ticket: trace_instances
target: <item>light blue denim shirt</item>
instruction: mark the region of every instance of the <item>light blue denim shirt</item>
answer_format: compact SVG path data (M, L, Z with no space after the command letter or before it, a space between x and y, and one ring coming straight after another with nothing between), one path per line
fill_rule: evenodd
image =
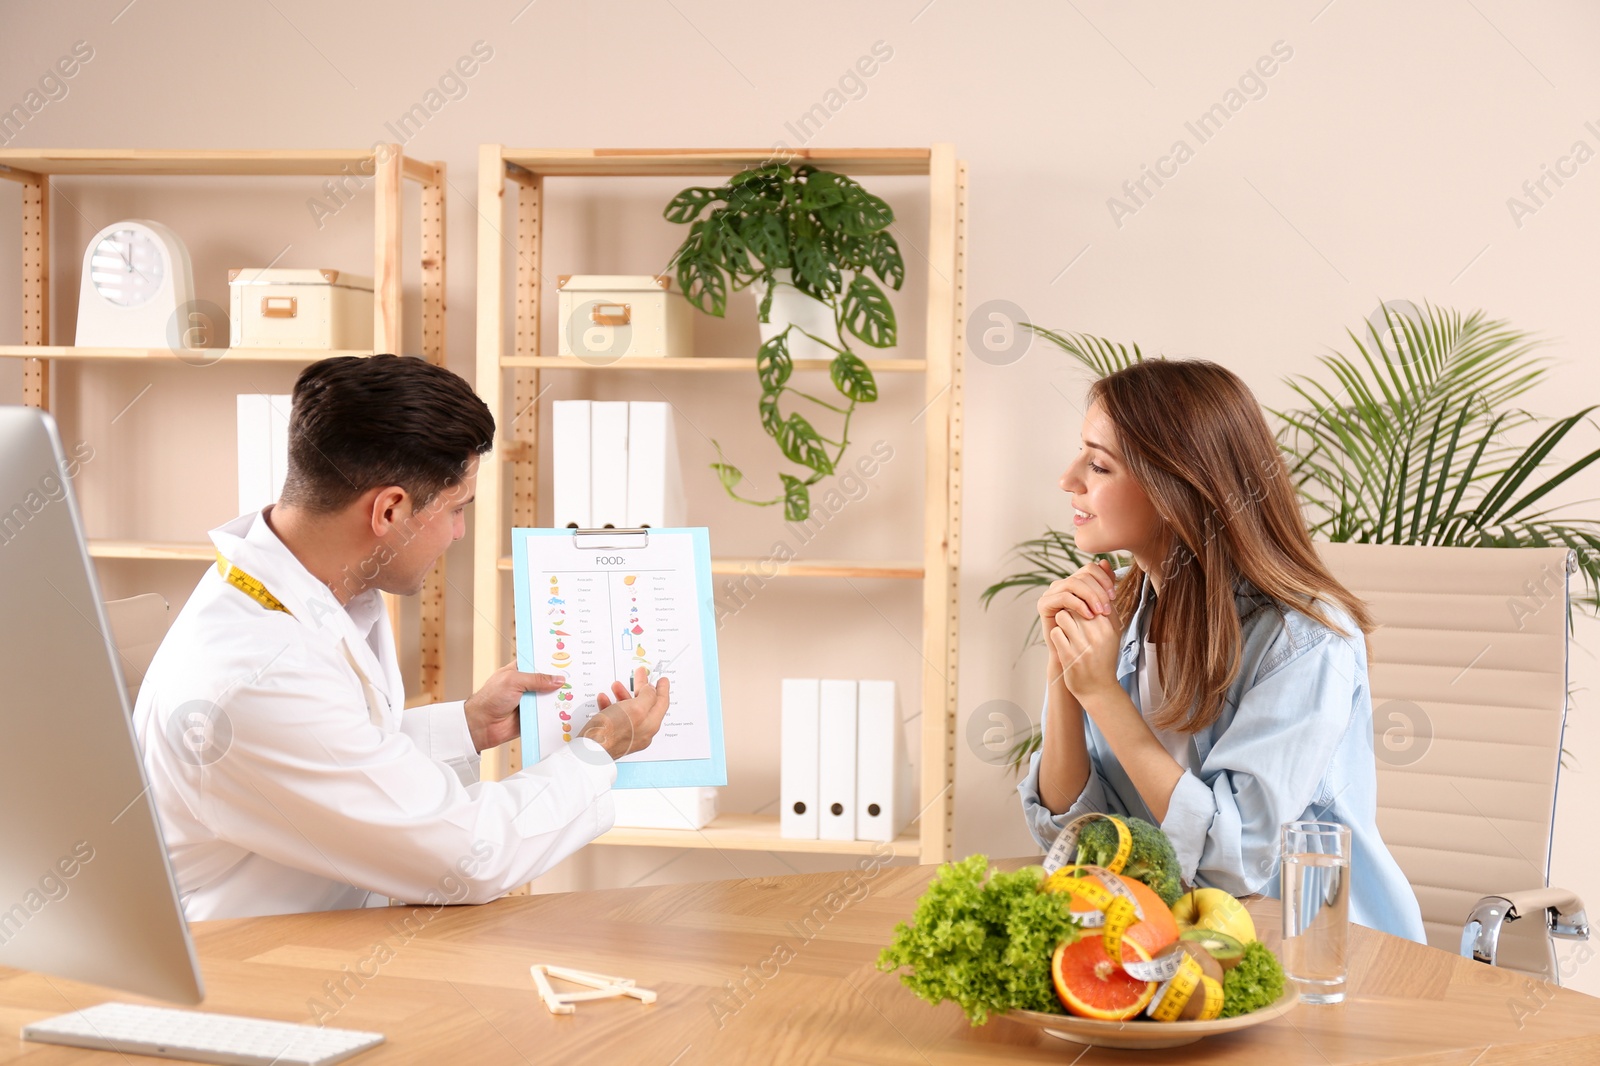
M1345 637L1298 611L1279 606L1243 578L1235 588L1242 629L1241 669L1215 724L1193 735L1199 773L1187 769L1173 791L1161 827L1173 841L1185 882L1224 889L1235 896L1257 893L1279 898L1279 832L1282 822L1301 819L1331 820L1351 827L1351 921L1426 944L1423 922L1415 895L1376 827L1376 773L1371 702L1365 646L1358 627L1344 609L1322 602L1325 612L1351 635ZM1100 729L1084 714L1092 773L1077 801L1061 815L1052 815L1039 799L1039 753L1018 788L1029 829L1045 849L1069 820L1092 811L1155 820ZM1138 707L1140 649L1149 624L1149 580L1124 634L1117 666L1117 681Z

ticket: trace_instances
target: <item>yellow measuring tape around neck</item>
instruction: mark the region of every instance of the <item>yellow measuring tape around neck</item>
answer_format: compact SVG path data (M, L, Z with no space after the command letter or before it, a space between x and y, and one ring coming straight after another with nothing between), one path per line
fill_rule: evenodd
M220 575L231 585L243 592L268 610L277 611L292 615L284 605L257 579L228 561L219 550L217 554L217 568Z

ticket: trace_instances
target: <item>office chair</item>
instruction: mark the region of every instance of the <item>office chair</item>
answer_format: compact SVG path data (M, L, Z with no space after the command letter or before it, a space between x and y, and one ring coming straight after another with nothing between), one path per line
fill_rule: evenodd
M127 690L130 708L135 703L139 688L171 622L168 602L159 594L147 593L121 599L104 601L104 608L120 658L120 665Z
M1378 776L1378 827L1418 896L1430 945L1559 983L1560 973L1552 938L1588 939L1583 903L1574 893L1549 886L1552 833L1568 693L1568 575L1576 569L1576 555L1564 547L1511 549L1339 543L1318 543L1318 552L1335 577L1368 603L1379 628L1370 635L1369 670Z

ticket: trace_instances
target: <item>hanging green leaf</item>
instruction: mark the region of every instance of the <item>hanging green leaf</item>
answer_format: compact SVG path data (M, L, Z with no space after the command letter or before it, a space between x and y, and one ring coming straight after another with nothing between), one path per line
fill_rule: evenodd
M698 257L679 261L677 268L677 281L686 299L699 310L716 317L724 317L726 304L726 281L722 269L715 263Z
M860 358L849 352L839 352L830 363L830 377L838 391L853 401L865 403L875 402L879 397L874 376L869 368Z
M706 252L715 257L717 263L734 281L736 288L742 287L741 280L746 284L756 272L744 243L737 230L727 208L718 208L707 217Z
M771 393L781 390L788 380L792 372L793 366L788 347L788 338L792 325L762 345L757 354L756 360L758 377L765 392Z
M895 238L886 231L879 231L868 238L868 248L866 258L866 263L880 280L895 290L899 290L903 284L905 273L905 266Z
M694 220L705 206L722 198L721 190L702 187L692 187L682 191L671 200L664 211L664 216L670 223L686 223Z
M790 229L791 254L796 284L803 283L813 294L836 293L841 289L840 273L837 265L827 253L815 225L802 215L792 221Z
M835 231L824 231L826 235L827 249L843 269L859 272L869 268L873 242L872 237L857 237Z
M840 187L846 196L842 204L821 208L818 214L828 225L852 234L863 235L888 227L894 220L893 211L885 201L861 188L858 183Z
M747 215L738 225L739 235L744 244L768 272L789 266L789 240L782 216L772 212Z
M865 343L877 348L892 347L896 342L896 321L893 309L882 289L871 278L858 274L853 279L845 295L842 308L843 322L846 328Z
M804 482L788 474L779 474L784 486L785 517L788 521L803 523L810 518L809 488Z
M717 475L724 489L731 493L743 478L742 474L735 466L722 462L717 462L710 465Z
M768 272L764 277L762 295L758 308L758 321L764 324L770 322L770 314L777 282L772 273Z
M792 413L784 423L778 438L780 448L789 460L826 476L833 473L834 465L826 450L823 442L810 422L798 413Z
M775 439L781 434L784 420L779 410L779 392L765 392L760 396L759 407L760 417L763 427L767 434Z
M816 210L844 203L847 197L842 183L848 180L842 175L826 171L817 171L808 176L802 191L801 205L808 210Z
M770 214L780 211L784 203L782 186L770 181L763 181L728 186L723 191L730 209L741 214Z

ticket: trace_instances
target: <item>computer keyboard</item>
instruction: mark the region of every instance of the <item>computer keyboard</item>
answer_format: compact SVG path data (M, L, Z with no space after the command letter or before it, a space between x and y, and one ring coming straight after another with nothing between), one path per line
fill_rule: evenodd
M340 1062L385 1040L383 1034L184 1010L111 1002L23 1026L21 1036L32 1041L233 1066L320 1066Z

